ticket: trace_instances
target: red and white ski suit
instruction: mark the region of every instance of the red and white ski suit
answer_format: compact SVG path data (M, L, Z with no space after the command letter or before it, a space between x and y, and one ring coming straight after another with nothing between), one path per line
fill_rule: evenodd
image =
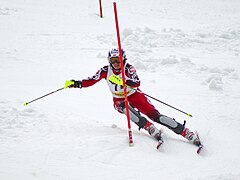
M97 71L95 75L86 79L81 80L82 87L88 87L93 85L98 82L102 79L106 80L113 97L113 100L115 109L122 113L122 107L119 105L125 100L124 95L124 91L123 87L115 84L113 84L108 80L109 76L113 74L118 75L121 79L122 77L121 72L120 70L116 70L109 65L103 67ZM141 93L130 88L127 88L127 94L129 103L134 107L154 121L155 121L159 118L160 114L156 108L151 104L150 100ZM125 69L125 75L126 83L127 85L132 87L133 88L138 88L140 85L140 81L138 76L134 67L128 63L125 63L124 67Z
M127 87L127 94L130 105L137 109L142 113L149 117L152 120L158 123L167 127L177 134L181 135L189 140L188 136L186 132L188 132L188 128L185 128L185 123L181 124L174 119L164 115L160 114L159 112L151 103L143 93L139 92L140 81L138 76L134 67L128 63L124 64L126 84L132 88ZM122 79L122 74L120 70L116 70L109 65L103 67L97 71L97 73L91 77L81 80L81 86L82 88L91 86L98 82L102 79L106 80L113 97L114 106L120 113L124 113L124 109L123 105L125 100L124 95L124 91L123 87L112 83L108 79L112 74L117 75ZM133 109L130 113L132 113L131 120L137 124L139 128L143 128L147 130L151 136L155 137L158 141L161 136L159 133L155 134L160 131L158 131L155 126L151 123L144 117L136 114ZM138 91L131 89L137 87ZM192 135L195 134L191 132Z

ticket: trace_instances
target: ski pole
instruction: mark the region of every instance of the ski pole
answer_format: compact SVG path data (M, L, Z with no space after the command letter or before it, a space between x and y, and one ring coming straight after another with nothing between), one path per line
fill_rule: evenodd
M58 89L49 93L35 99L28 102L26 102L25 101L24 106L26 106L31 103L45 97L57 92L66 88L63 88L65 87Z
M189 113L187 113L179 109L164 102L160 100L149 95L144 93L141 91L137 89L131 88L133 87L127 86L133 90L137 91L148 97L149 97L161 103L174 109L182 113L187 115L188 116L192 117L193 116ZM122 80L119 76L113 75L112 75L109 77L109 81L113 83L118 85L122 85L123 84Z
M140 91L141 90L130 88L141 93L148 97L149 97L159 102L172 108L182 113L187 115L188 116L192 117L193 116L189 113L187 113L179 109L164 102L151 96Z

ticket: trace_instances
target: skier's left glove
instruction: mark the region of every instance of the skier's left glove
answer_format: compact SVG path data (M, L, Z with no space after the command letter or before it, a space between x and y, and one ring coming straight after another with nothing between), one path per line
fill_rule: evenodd
M68 88L82 88L82 82L81 81L71 80L67 80L65 83L64 89L65 87L65 89Z

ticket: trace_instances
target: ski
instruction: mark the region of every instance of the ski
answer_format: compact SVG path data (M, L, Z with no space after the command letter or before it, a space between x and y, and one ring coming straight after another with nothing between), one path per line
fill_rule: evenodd
M198 138L199 142L197 150L197 154L200 154L201 150L202 152L203 146L199 137L199 133L197 131L196 134Z
M198 147L197 152L197 154L201 154L200 153L203 148L203 145L201 143Z
M156 148L159 150L162 144L163 144L163 140L159 140Z

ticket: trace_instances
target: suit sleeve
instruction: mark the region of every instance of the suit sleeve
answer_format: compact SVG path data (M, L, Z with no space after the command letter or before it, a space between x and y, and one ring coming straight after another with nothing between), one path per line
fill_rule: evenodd
M92 86L93 85L100 81L102 79L106 79L107 77L107 66L104 66L104 67L100 69L91 77L85 78L87 79L82 79L81 82L83 88L86 87Z
M127 85L132 87L135 88L140 86L140 80L137 74L136 70L132 65L128 64L126 68L126 74L127 78L126 79L126 83Z

